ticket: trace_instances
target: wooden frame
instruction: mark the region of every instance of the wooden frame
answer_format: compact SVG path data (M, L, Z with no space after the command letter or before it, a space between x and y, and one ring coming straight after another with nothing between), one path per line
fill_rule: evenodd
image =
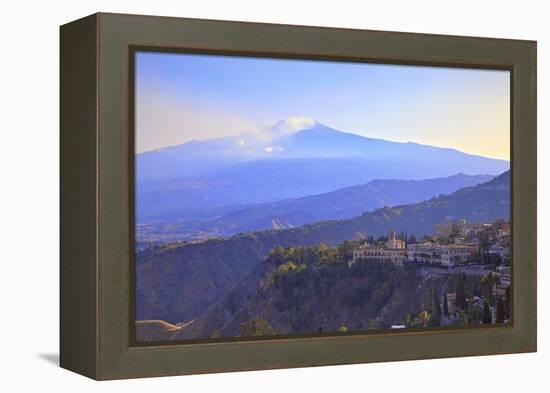
M95 379L110 379L387 361L526 352L536 352L536 42L526 41L248 23L111 14L101 13L61 26L61 366ZM266 340L143 346L134 346L132 339L132 301L133 253L132 211L133 179L132 120L128 85L131 77L130 54L135 47L214 53L232 53L260 56L504 69L512 70L512 110L511 126L512 150L513 300L513 326L479 329L429 330L398 333L359 334Z

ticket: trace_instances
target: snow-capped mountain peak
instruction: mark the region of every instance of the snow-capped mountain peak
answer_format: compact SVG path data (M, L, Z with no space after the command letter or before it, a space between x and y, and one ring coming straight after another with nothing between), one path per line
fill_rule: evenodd
M312 128L319 124L316 120L310 117L298 116L293 116L278 122L272 127L268 129L271 133L280 134L289 134L306 129Z

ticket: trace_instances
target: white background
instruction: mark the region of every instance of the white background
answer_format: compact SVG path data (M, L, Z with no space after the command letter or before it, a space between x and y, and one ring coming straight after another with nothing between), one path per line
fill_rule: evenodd
M300 392L363 391L428 392L433 391L456 392L476 391L491 392L548 391L550 384L549 367L548 319L542 308L547 305L548 293L543 284L549 282L545 261L548 256L548 212L543 203L549 196L549 180L544 167L549 165L549 141L545 133L547 104L550 92L547 62L550 56L550 37L547 30L550 12L544 9L545 1L378 1L287 1L277 0L179 1L98 0L94 1L12 1L3 3L0 25L2 43L0 65L0 309L0 388L3 392L44 389L51 391L117 391L121 390L206 392L211 391ZM539 236L539 353L533 354L497 356L239 373L105 382L97 383L57 367L58 351L58 212L59 183L58 112L58 26L97 11L132 13L401 31L538 40Z

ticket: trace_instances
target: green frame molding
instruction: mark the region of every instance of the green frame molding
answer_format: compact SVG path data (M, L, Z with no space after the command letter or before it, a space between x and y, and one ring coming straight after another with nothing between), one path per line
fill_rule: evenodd
M537 326L536 273L536 202L537 190L536 143L536 42L530 41L296 26L98 13L61 27L61 259L60 263L61 285L61 334L60 361L62 367L98 380L188 374L436 358L528 352L536 351ZM179 343L148 346L133 346L133 280L133 232L131 228L133 209L133 123L129 83L132 79L131 55L136 48L151 48L156 50L250 55L259 56L459 67L507 69L511 71L512 228L513 234L513 323L505 327L430 330L251 340L210 343Z

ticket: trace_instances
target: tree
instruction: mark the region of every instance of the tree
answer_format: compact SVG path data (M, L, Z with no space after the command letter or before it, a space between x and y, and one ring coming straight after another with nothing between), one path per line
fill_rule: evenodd
M483 306L482 320L483 324L489 324L492 322L491 313L489 305L489 304L485 299Z
M495 284L495 277L494 279L493 273L488 273L487 275L482 277L481 281L482 289L482 295L491 305L493 302L493 288Z
M489 235L486 231L482 231L478 233L479 243L479 252L482 257L482 260L484 264L489 264L489 248L490 246Z
M449 313L448 306L448 302L447 293L444 294L443 303L443 312L446 317L448 317Z
M412 314L408 314L406 318L405 325L408 328L412 327L412 326L414 319Z
M323 242L320 242L318 245L318 250L322 252L325 251L327 251L329 248L327 244Z
M457 285L456 292L456 306L460 308L460 309L464 309L466 306L466 296L464 279L462 275L459 278Z
M496 323L504 323L505 319L506 319L505 304L501 296L499 296L497 300L496 309Z
M368 329L372 330L377 329L377 324L376 320L372 319L369 319L368 322L367 327L368 325Z
M439 297L437 293L437 290L433 289L432 294L432 303L433 301L432 310L431 325L434 326L438 326L440 322L441 316L441 309L439 299Z
M458 320L458 325L461 326L468 326L469 324L468 318L467 315L463 314L464 315L461 315L459 322Z
M353 250L354 246L355 246L353 242L346 239L343 243L338 246L338 252L339 256L342 260L346 262L352 259L353 257Z
M253 318L241 324L238 331L238 336L267 336L277 334L274 330L269 324L268 322L260 318Z

